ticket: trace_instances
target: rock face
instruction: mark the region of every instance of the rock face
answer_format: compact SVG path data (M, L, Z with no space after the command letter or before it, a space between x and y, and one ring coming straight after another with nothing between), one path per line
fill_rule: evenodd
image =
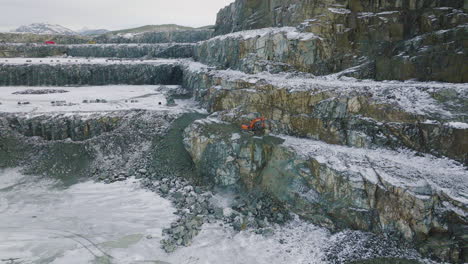
M111 112L110 114L104 115L95 114L87 118L79 115L72 116L62 115L42 115L32 116L5 115L6 120L10 128L26 137L39 137L47 141L53 141L69 139L73 141L82 141L93 138L105 133L109 133L121 125L121 123L125 117L124 115L119 115Z
M193 43L211 38L213 31L212 29L196 29L192 30L182 30L162 32L156 32L132 33L113 35L104 35L98 36L93 39L98 43Z
M272 132L322 140L328 143L364 148L385 147L395 149L403 147L440 156L447 156L464 163L468 163L468 145L464 143L468 137L468 130L466 126L457 126L457 122L467 122L466 109L466 85L442 85L432 86L424 83L412 84L386 84L377 82L333 81L325 79L308 79L300 76L270 75L250 75L229 71L218 71L202 67L196 69L185 67L183 85L193 90L195 96L212 112L219 112L222 120L237 124L246 123L256 115L265 116L269 121L269 127ZM421 109L413 108L415 102L420 102Z
M291 27L283 28L270 28L258 30L247 31L216 37L200 43L195 49L195 59L203 63L215 66L222 69L237 69L249 73L256 73L266 71L275 73L286 71L296 70L318 74L326 74L332 72L326 69L325 60L325 54L323 39L312 33L302 33Z
M127 63L120 63L115 61L107 63L104 62L95 64L91 63L73 64L73 62L61 64L44 63L34 64L25 63L20 65L4 63L0 63L0 85L7 86L19 85L34 86L42 86L46 85L53 86L76 85L94 85L117 84L176 84L180 82L181 78L181 71L175 61L167 61L160 63L135 63L131 62Z
M93 113L41 113L30 115L17 113L13 114L0 113L0 168L21 166L27 173L40 174L44 173L64 179L97 178L110 178L114 175L119 176L124 170L127 176L137 174L135 166L146 168L149 174L158 173L158 175L190 177L193 163L184 149L181 134L184 128L195 119L203 117L198 114L170 113L166 111L154 111L135 110L124 111ZM167 160L175 160L169 164Z
M464 143L468 137L466 84L358 81L350 78L314 77L304 74L251 74L230 70L219 70L193 62L183 68L183 86L192 89L195 97L213 114L207 119L197 121L185 131L185 145L196 165L198 176L204 183L222 187L237 186L267 192L294 212L313 222L336 230L348 228L391 234L415 245L422 253L440 260L463 263L468 257L463 245L467 243L465 234L467 229L466 172L468 146ZM268 130L273 133L291 135L255 137L240 133L240 127L259 115L268 119Z
M467 258L466 253L463 248L467 242L465 234L468 222L466 218L467 206L465 193L467 188L467 175L464 167L445 159L439 159L429 155L416 156L410 151L368 150L330 145L319 141L299 139L290 137L254 137L239 133L238 127L212 118L197 121L185 130L185 144L194 161L200 175L206 183L224 187L240 185L252 190L258 189L267 192L297 214L318 224L337 230L349 228L394 234L412 242L425 254L432 254L442 259L458 262ZM435 163L437 170L432 169Z
M168 103L191 94L209 114L189 113L185 115L139 110L89 114L0 114L0 167L23 166L32 173L46 173L63 177L72 172L85 176L106 174L103 179L126 179L117 169L139 168L135 175L169 176L156 187L162 194L194 204L170 189L180 184L170 176L179 176L210 187L219 187L264 195L282 210L271 215L281 223L286 221L288 209L306 219L334 230L353 229L389 234L415 246L425 255L439 260L461 263L468 262L467 236L468 95L467 42L468 19L466 0L394 0L372 1L344 0L238 0L219 13L214 38L212 29L199 30L103 35L98 37L31 36L27 34L0 34L0 41L7 35L9 43L0 45L0 56L26 56L30 57L63 56L139 58L139 60L72 58L3 58L0 63L0 86L24 85L41 86L128 84L181 84L181 89L164 88ZM173 236L164 245L169 252L176 245L189 244L202 222L196 221L188 235L179 224L167 231ZM240 125L260 116L267 118L266 136L254 136L240 131ZM238 215L229 220L238 231L251 226L264 226L263 218L246 222ZM93 42L110 44L68 45L26 45L13 42L42 42L46 40L67 44ZM168 58L193 57L197 62L187 59L143 60L149 57ZM410 79L442 81L425 83ZM263 210L269 214L274 207Z
M270 27L295 26L307 20L328 12L328 8L346 8L353 12L381 12L396 11L419 12L432 8L445 7L461 9L467 9L466 3L462 0L452 0L448 1L436 0L386 1L371 1L364 3L362 1L350 0L312 0L308 1L292 0L237 0L219 12L215 28L215 35L220 35L238 31ZM346 13L349 11L341 10Z
M0 43L43 43L46 41L53 41L57 43L64 44L84 44L91 40L90 38L82 36L70 35L47 35L43 34L21 33L0 33Z
M135 33L119 34L115 35L111 34L107 34L96 36L63 35L55 34L44 34L22 33L0 33L0 43L43 43L46 41L53 41L59 44L85 44L89 42L122 44L135 43L145 44L152 43L193 43L211 38L213 34L213 29L194 29L192 30L184 30L160 32L151 32Z
M114 44L92 44L70 45L52 45L30 44L0 44L0 57L9 58L16 57L38 58L60 56L87 57L127 58L188 58L193 56L193 44L122 44L118 45Z
M261 0L238 0L218 13L215 35L260 28L292 26L297 30L283 28L291 34L279 33L274 28L267 36L253 33L247 38L236 35L226 36L209 41L201 46L198 53L202 58L216 46L216 55L209 58L216 61L215 65L244 70L236 61L244 60L245 65L256 65L249 71L259 72L280 65L280 69L296 70L321 75L346 71L346 75L361 78L408 80L416 78L423 81L430 80L452 82L468 82L468 69L465 62L467 46L463 41L466 37L468 16L463 1L385 1L365 3L358 1L327 1L323 0L305 1L285 0L281 1ZM314 33L306 38L296 37L300 33ZM240 47L237 53L233 47ZM225 64L232 59L233 64Z

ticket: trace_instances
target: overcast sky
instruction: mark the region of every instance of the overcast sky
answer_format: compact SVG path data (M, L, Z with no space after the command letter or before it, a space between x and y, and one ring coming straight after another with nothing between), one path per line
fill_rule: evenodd
M152 24L176 24L196 27L215 24L217 11L235 0L0 0L0 31L8 31L19 26L39 22L58 24L76 31L85 27L93 29L103 28L114 30Z

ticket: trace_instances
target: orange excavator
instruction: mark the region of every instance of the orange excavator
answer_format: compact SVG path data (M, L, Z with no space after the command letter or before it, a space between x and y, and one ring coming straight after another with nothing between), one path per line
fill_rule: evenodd
M262 134L263 134L264 131L266 127L266 120L264 117L263 117L252 119L249 125L244 125L246 124L241 125L241 129L246 132L252 132L257 135Z

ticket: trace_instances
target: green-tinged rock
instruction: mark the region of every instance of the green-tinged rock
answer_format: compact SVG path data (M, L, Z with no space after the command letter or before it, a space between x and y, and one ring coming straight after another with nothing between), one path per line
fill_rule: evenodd
M279 138L270 136L256 137L246 134L239 134L239 130L229 124L224 124L214 119L197 121L185 130L185 146L193 158L199 175L205 175L206 183L221 186L241 186L248 189L264 191L298 215L315 223L336 230L350 228L382 233L395 234L402 239L412 243L425 255L432 255L440 259L457 262L466 259L462 246L467 243L464 231L468 225L465 214L467 208L463 194L466 190L467 177L465 167L455 162L409 151L393 151L382 149L360 149L326 144L319 141L286 137ZM234 227L241 230L245 221L239 217L234 220ZM216 157L216 162L209 163L205 156ZM226 175L226 166L231 168Z

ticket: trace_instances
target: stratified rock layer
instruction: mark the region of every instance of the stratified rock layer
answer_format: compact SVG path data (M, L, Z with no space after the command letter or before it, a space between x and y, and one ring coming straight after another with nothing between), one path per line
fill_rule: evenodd
M147 61L143 62L137 61L104 61L94 62L94 60L79 60L79 62L75 62L76 60L59 61L51 59L44 59L36 63L28 62L22 63L0 62L0 85L5 86L17 86L21 85L30 86L53 86L76 85L95 85L118 84L134 84L138 85L147 84L178 84L182 78L180 69L175 61L168 60L162 61Z
M87 57L127 58L188 58L193 56L193 44L112 44L93 44L71 45L53 45L31 44L0 44L0 57L11 58L15 57L38 58L58 56Z
M365 148L385 147L395 149L403 147L440 156L447 156L462 162L468 162L468 145L466 144L468 136L467 115L467 93L466 85L454 85L415 83L402 83L358 82L351 80L309 78L299 75L269 74L250 75L233 71L217 71L201 65L184 67L184 86L193 89L195 97L199 100L212 112L219 112L222 120L237 124L246 123L257 115L266 116L271 132L321 140L331 144L337 144Z
M106 34L94 37L90 36L58 35L37 34L23 33L0 33L0 43L43 43L47 41L53 41L59 44L85 44L90 42L101 43L193 43L208 39L213 35L213 29L194 29L192 30L184 30L160 32L148 32L119 34Z
M21 167L28 173L39 175L44 173L50 176L76 180L82 178L117 178L122 172L135 174L137 169L145 168L148 173L167 176L191 177L193 163L184 148L181 135L186 126L194 120L203 116L197 113L162 111L140 110L124 110L126 111L57 113L58 112L28 114L18 113L0 113L0 168L11 167Z
M460 0L444 1L415 0L411 1L372 1L367 3L351 0L320 0L308 1L286 0L238 0L219 12L215 32L215 36L240 31L239 34L223 36L208 41L201 45L198 53L202 61L206 54L211 55L205 62L220 66L244 70L248 64L253 66L248 71L276 70L281 69L296 70L321 75L345 71L349 76L382 80L394 79L399 80L418 79L423 81L430 80L450 82L468 82L468 67L465 62L468 58L466 41L468 16L466 3ZM242 31L261 28L271 28L268 35ZM294 36L309 33L312 37L299 39ZM296 27L296 29L284 28L283 33L272 27Z
M108 34L99 36L92 39L98 43L193 43L211 38L213 31L212 29L195 29L193 30L181 30L177 31L157 32L150 32L136 33L126 34L108 35Z
M238 127L212 118L197 121L185 131L185 144L194 161L200 176L206 183L218 186L232 186L241 185L252 190L258 189L266 192L285 204L289 209L307 219L335 230L349 228L394 234L414 243L423 253L456 262L466 261L467 257L464 247L467 242L465 234L468 227L466 194L468 178L465 168L455 162L409 151L372 150L330 145L319 141L299 139L290 137L252 137L247 134L240 134Z

